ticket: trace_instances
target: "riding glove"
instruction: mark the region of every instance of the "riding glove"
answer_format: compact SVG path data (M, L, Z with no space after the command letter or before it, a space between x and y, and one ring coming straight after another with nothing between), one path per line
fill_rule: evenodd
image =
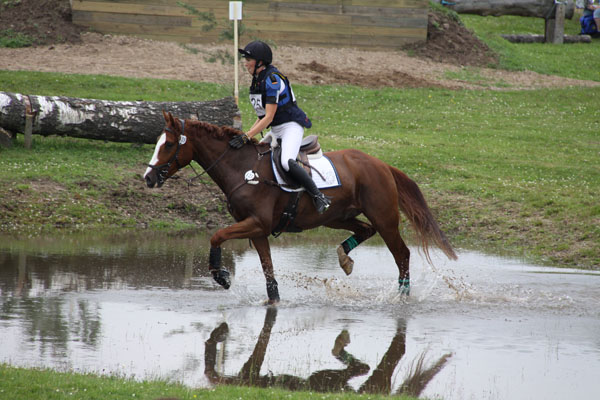
M250 139L248 135L244 133L245 134L238 135L229 141L229 145L234 148L237 149L241 148L242 146L250 141Z

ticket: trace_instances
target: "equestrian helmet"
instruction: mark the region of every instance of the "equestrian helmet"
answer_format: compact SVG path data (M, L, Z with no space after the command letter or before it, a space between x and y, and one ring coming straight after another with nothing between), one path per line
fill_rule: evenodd
M244 57L254 59L258 61L263 61L264 65L268 65L272 63L272 51L270 47L265 43L261 41L253 41L248 44L242 49L238 49L239 53Z

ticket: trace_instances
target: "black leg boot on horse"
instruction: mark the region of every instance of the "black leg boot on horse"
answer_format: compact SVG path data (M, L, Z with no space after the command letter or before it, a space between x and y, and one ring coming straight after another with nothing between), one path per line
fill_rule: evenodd
M305 188L312 198L317 211L320 214L324 213L329 207L331 203L329 199L322 193L321 193L312 179L304 169L298 164L296 160L291 159L288 161L289 169L289 174L295 182Z

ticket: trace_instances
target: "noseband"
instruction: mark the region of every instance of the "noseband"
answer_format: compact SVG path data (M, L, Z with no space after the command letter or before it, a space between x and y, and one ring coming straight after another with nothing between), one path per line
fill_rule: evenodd
M174 155L170 158L168 162L160 165L156 165L148 164L149 167L157 172L158 182L161 186L168 178L167 174L170 168L174 161L176 164L178 169L181 169L181 166L178 160L178 155L181 145L181 144L185 143L185 140L182 142L181 137L185 138L184 134L185 130L185 120L181 119L180 120L182 126L180 138L177 142L177 146ZM164 128L164 131L174 133L168 126Z

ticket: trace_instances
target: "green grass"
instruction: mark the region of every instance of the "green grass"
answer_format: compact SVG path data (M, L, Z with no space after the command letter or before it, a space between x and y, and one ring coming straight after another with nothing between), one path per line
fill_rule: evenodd
M91 400L102 400L139 399L143 400L170 399L190 400L201 399L242 399L247 400L288 399L293 400L318 399L343 400L366 399L388 399L388 396L302 392L291 392L275 388L260 388L229 386L219 386L214 389L193 389L179 384L162 381L137 381L120 377L110 376L96 376L89 374L64 373L48 370L16 368L0 364L0 398L9 398L13 400L29 400L33 399L56 400L70 399ZM394 397L401 400L415 399L405 396Z
M599 96L600 89L577 88L549 90L501 92L429 90L387 90L375 91L347 88L308 88L302 98L320 98L306 107L316 121L315 125L326 148L358 147L404 170L423 187L438 192L441 198L468 199L478 204L478 208L467 208L444 201L444 209L436 206L438 215L442 215L447 230L450 224L461 239L478 246L480 241L493 247L501 247L511 238L521 247L535 246L539 257L561 243L577 246L586 243L586 253L600 250L596 243L600 243L596 194L600 188L599 155L600 110L593 102L582 102L581 98ZM487 233L465 230L465 225L485 223ZM587 256L583 264L598 265L600 258ZM523 238L518 233L519 229L528 229L533 237ZM541 227L529 226L533 221L544 221ZM546 231L549 241L539 238L542 231ZM574 255L567 263L583 261ZM488 215L497 215L493 220L487 222Z
M17 72L0 70L0 91L49 96L62 95L71 97L125 101L139 100L144 101L186 101L214 99L231 96L233 85L231 87L190 81L122 78L121 77L35 72Z
M34 39L23 33L17 32L12 29L5 29L0 31L0 47L15 48L28 47L34 44Z
M491 17L485 17L465 14L459 16L466 27L470 29L492 49L500 55L498 68L509 70L527 70L545 74L556 75L571 78L600 81L600 63L596 55L600 53L600 39L593 39L591 44L578 43L558 45L541 43L523 44L511 43L502 38L500 34L544 34L544 20L540 18L511 16ZM575 15L571 20L565 20L565 34L576 35L580 32L579 15Z

